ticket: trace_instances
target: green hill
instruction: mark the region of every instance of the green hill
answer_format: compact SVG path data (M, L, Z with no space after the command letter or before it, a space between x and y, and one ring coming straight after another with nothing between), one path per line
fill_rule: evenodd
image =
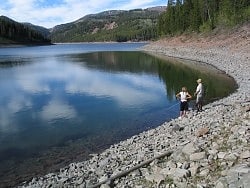
M50 37L50 30L44 27L39 26L31 24L32 23L21 23L36 31L43 35L44 37L49 39Z
M32 24L25 24L17 22L9 18L4 16L0 16L0 44L5 44L3 45L10 44L27 44L31 45L40 44L51 44L51 40L48 37L48 32L47 35L44 33L46 29L44 27L44 31L43 33L37 29L35 28L40 28L41 30L41 27L30 25Z
M130 11L120 10L113 10L102 12L101 13L88 15L80 19L70 23L59 25L55 27L51 30L51 36L52 42L81 42L104 41L116 41L120 42L133 41L140 41L151 40L157 37L157 21L160 14L165 11L166 7L153 7L155 8L142 9L128 10Z

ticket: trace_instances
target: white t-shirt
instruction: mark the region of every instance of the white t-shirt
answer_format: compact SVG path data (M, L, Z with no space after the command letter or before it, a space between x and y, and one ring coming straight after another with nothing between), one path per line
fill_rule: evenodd
M181 102L183 102L187 101L187 92L180 92L179 95L180 93L180 98Z
M197 96L202 96L203 94L203 88L202 83L199 83L196 89Z

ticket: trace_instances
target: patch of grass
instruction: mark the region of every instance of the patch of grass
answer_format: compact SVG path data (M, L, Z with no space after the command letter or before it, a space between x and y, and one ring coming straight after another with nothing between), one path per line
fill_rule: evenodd
M165 184L169 184L170 185L174 184L174 180L172 178L168 177L167 177L164 182Z
M154 184L153 183L148 181L145 179L142 179L138 180L135 184L139 186L140 185L142 185L146 187L154 187Z

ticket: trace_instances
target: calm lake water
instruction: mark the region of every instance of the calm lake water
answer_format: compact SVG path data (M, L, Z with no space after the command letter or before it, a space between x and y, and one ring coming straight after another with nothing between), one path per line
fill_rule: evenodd
M144 53L137 50L145 43L113 43L109 44L103 43L85 44L64 44L48 46L0 48L0 167L0 180L2 186L13 185L28 179L33 176L39 175L53 171L71 162L87 159L88 154L98 152L119 141L151 128L157 127L164 122L179 115L179 106L175 95L183 85L187 86L191 94L195 91L197 77L205 81L207 101L220 97L226 96L235 90L234 81L214 68L207 69L207 66L194 64L190 62L183 63L179 60L168 61Z

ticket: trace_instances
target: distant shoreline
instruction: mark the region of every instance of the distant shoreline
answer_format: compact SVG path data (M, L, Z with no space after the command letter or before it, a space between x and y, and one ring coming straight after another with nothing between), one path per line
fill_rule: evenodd
M16 43L10 44L12 43L4 44L0 43L0 48L16 47L20 47L31 46L42 46L55 45L52 43L26 43L22 44Z
M127 44L131 43L132 44L136 43L143 44L145 43L146 44L150 43L150 41L145 41L135 42L131 41L123 42L110 41L108 42L66 42L58 43L54 43L46 44L48 43L40 44L42 43L28 44L17 44L19 43L15 44L13 43L12 45L11 43L5 44L1 44L0 42L0 48L16 47L33 46L38 46L55 45L72 44L110 44L108 43L113 44L114 44L118 43L116 44L122 43L126 44L127 42Z
M69 42L55 43L53 44L92 44L90 43L95 44L107 44L111 43L111 44L115 43L119 44L120 43L126 43L124 44L129 43L151 43L149 41L145 41L135 42L131 41L123 42L109 41L105 42Z

